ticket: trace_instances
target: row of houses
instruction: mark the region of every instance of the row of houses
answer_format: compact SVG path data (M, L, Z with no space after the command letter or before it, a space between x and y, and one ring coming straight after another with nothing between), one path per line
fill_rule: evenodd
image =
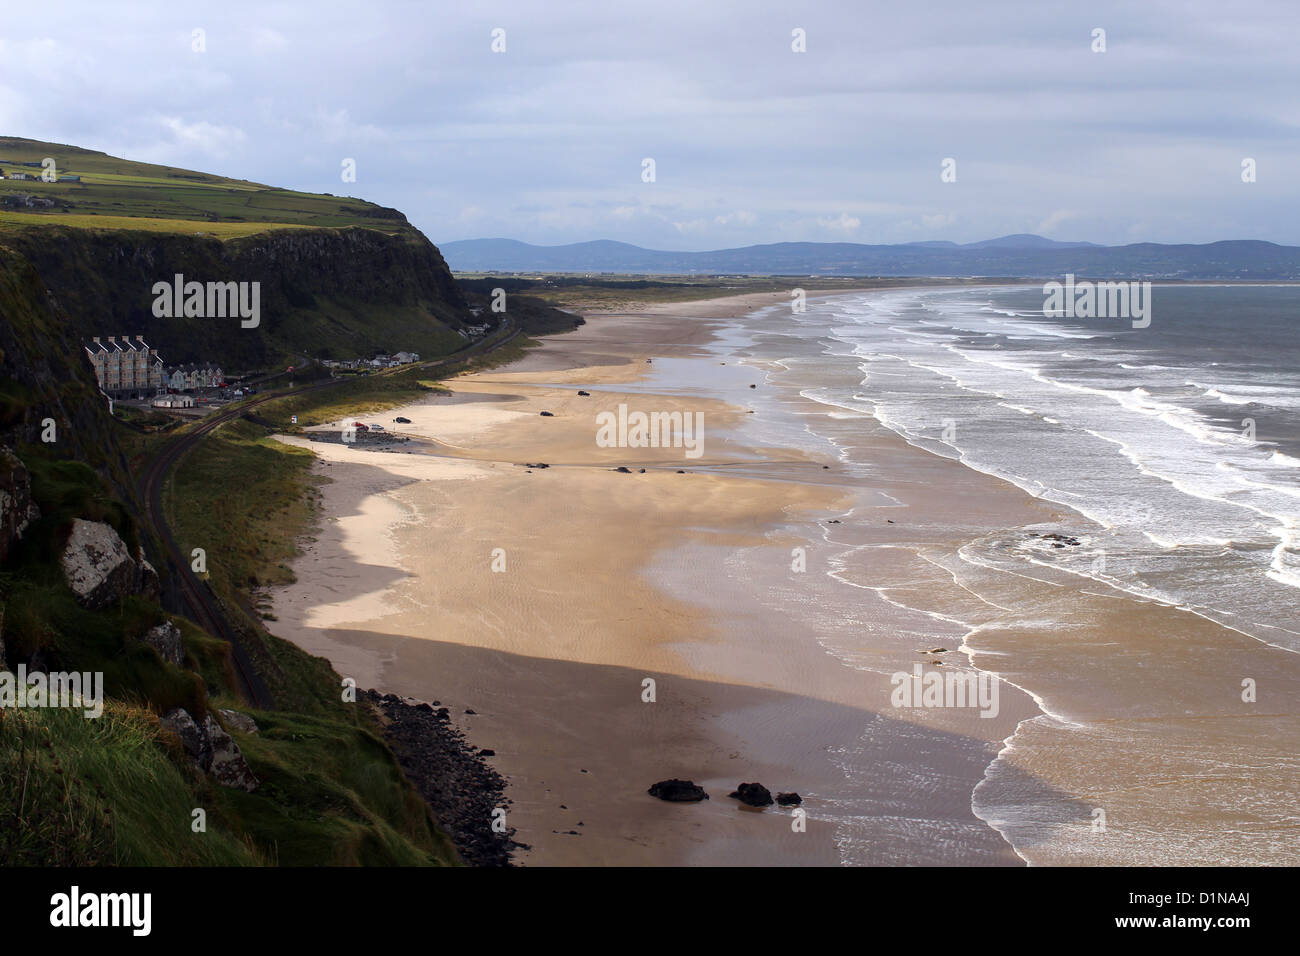
M224 372L219 366L208 364L192 364L174 367L167 372L166 386L180 392L209 388L217 388L224 384Z
M219 387L224 384L224 371L212 363L194 363L166 368L156 349L149 347L142 336L127 336L96 337L83 346L94 368L100 389L113 398L144 398L167 390L188 391Z
M389 355L381 355L369 360L362 359L346 360L323 360L322 364L329 368L358 370L369 368L379 369L396 367L417 362L421 359L418 353L402 351Z

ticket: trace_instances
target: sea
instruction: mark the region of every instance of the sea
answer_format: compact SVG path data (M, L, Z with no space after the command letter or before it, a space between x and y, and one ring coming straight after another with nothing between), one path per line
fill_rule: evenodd
M754 598L776 609L800 600L822 647L852 668L881 669L868 637L895 636L907 646L954 640L972 668L991 672L1032 699L1035 709L993 747L969 751L981 768L968 779L970 817L1029 863L1164 865L1300 863L1300 431L1300 287L1288 285L1154 285L1148 326L1120 319L1045 316L1042 286L913 287L812 298L801 313L784 303L759 310L721 331L711 362L740 364L758 379L753 390L720 368L717 393L756 412L743 426L749 445L803 448L811 457L833 455L860 490L859 505L827 529L819 587L766 588ZM827 799L835 807L845 863L980 863L988 847L959 820L906 820L906 792L953 785L951 766L917 770L881 797L881 774L905 774L906 758L882 766L884 732L878 720L837 757L846 784ZM1027 511L1016 519L925 484L925 469L897 473L878 454L882 430L927 456L1020 490L1050 521ZM667 362L646 388L686 387ZM737 581L761 576L738 555L732 572Z

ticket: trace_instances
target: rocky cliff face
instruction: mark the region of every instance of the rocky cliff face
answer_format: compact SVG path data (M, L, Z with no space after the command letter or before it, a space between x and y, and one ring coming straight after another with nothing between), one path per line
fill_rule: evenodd
M211 237L127 231L101 231L52 227L13 233L3 241L32 264L68 319L75 337L142 334L168 364L213 360L228 369L258 368L292 356L368 357L377 351L409 350L432 357L464 343L455 331L471 320L467 305L438 249L413 230L395 236L370 229L284 229L225 242ZM238 318L161 318L154 315L155 282L172 282L178 273L187 281L260 283L260 326L242 329Z
M22 445L42 445L52 456L81 461L97 469L124 491L127 485L125 463L118 451L103 440L109 426L107 402L99 393L91 367L84 357L72 319L62 310L31 263L0 241L0 441L23 457Z
M15 544L32 521L39 517L39 509L31 498L30 479L26 468L10 449L0 446L0 562L4 561Z

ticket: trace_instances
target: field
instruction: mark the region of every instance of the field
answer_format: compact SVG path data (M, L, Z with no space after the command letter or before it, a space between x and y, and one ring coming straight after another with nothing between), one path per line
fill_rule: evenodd
M0 169L7 177L0 181L0 197L29 196L54 200L55 208L6 207L0 218L0 229L56 224L84 228L121 229L205 234L225 239L283 227L337 227L360 226L394 234L411 230L400 213L354 198L300 192L183 169L124 160L91 150L10 137L0 137ZM80 176L80 182L42 182L40 162L52 158L57 176ZM32 176L30 180L11 180L8 175L19 172Z

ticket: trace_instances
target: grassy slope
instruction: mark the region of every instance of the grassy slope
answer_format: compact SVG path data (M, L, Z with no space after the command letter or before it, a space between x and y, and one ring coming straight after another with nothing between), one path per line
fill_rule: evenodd
M110 521L129 541L135 538L131 520L85 465L42 456L37 448L23 448L42 517L28 532L0 579L0 607L9 657L26 660L39 647L53 670L103 671L110 704L99 721L60 709L0 711L0 864L297 865L348 864L420 865L453 863L457 856L386 749L370 714L340 700L339 679L326 663L277 640L269 651L278 680L275 689L281 709L274 712L251 711L235 699L228 645L145 600L133 597L103 612L81 609L64 583L55 560L62 531L74 516ZM236 737L261 785L252 795L218 786L190 766L172 738L159 730L157 715L179 705L198 716L225 705L253 714L261 733ZM181 625L190 669L174 668L135 638L167 617ZM195 807L207 812L207 832L194 834L190 826Z
M199 232L225 239L277 227L335 227L362 226L394 234L412 231L402 215L359 199L305 193L188 170L131 161L78 147L0 136L0 168L6 173L21 171L38 178L26 181L0 180L0 199L7 195L28 194L57 200L60 209L40 211L6 211L0 215L0 229L54 223L85 228L135 228L189 234ZM23 162L38 162L53 157L58 175L80 175L81 183L39 181L41 169L16 165Z

